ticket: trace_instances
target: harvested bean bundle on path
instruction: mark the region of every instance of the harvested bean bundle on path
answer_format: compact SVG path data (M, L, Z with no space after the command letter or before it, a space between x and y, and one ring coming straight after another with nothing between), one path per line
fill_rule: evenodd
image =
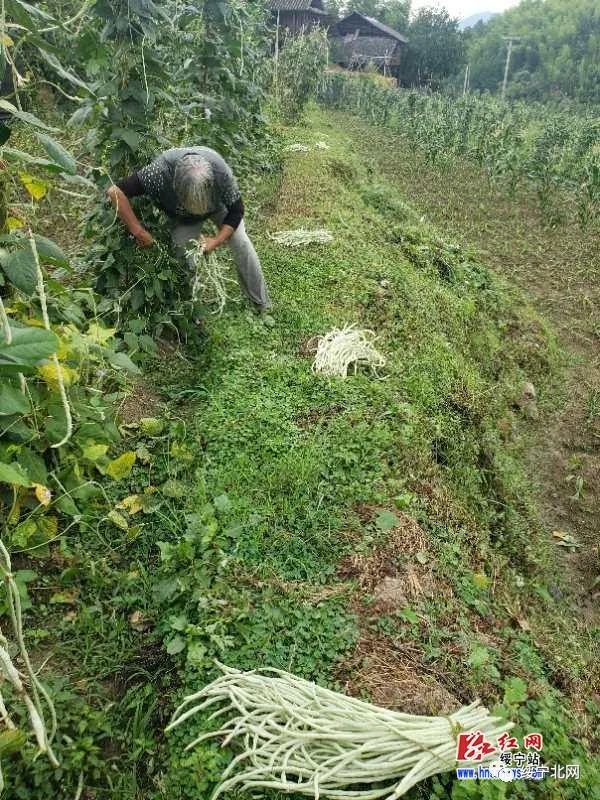
M354 365L354 374L360 365L369 366L373 371L378 367L382 367L386 364L384 356L374 347L375 336L374 331L359 329L353 324L340 329L334 329L318 339L317 350L312 367L313 372L320 373L331 376L347 377L349 369Z
M331 233L325 229L310 229L300 229L280 231L272 234L270 238L280 244L292 247L299 247L315 243L329 243L334 240Z
M246 790L271 789L326 800L370 800L398 798L417 783L432 775L454 769L456 765L457 734L463 731L480 731L489 739L509 729L512 725L492 716L477 701L445 717L414 716L385 709L329 690L280 670L267 668L261 671L243 672L218 664L224 674L200 691L186 698L175 712L167 731L174 729L199 712L217 705L209 720L225 716L228 721L187 744L186 751L211 738L223 738L223 747L234 741L241 751L224 772L212 800L239 786Z

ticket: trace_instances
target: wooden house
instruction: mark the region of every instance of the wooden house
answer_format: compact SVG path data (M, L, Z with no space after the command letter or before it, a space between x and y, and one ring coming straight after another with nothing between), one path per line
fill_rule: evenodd
M372 64L385 75L399 77L402 52L408 41L403 35L375 19L354 11L334 26L331 32L331 61L347 69L361 70Z
M267 7L271 12L279 30L283 31L287 30L293 33L319 25L329 26L330 18L324 8L322 0L267 0Z

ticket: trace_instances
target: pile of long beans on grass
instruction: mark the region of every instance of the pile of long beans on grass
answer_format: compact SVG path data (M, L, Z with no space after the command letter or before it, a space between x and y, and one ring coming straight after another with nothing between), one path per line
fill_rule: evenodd
M356 375L359 366L367 366L374 372L379 367L385 366L385 357L374 347L375 335L373 331L360 329L353 325L348 325L341 329L334 329L325 335L318 338L316 354L312 366L313 372L324 374L331 377L338 376L346 378L352 366Z
M414 716L384 709L332 691L277 669L245 672L219 665L223 675L185 700L176 710L166 731L174 729L199 713L216 706L208 721L224 717L227 721L189 743L187 751L210 739L221 737L223 746L234 742L240 751L223 774L212 800L237 787L252 791L270 789L330 800L397 798L421 780L456 767L457 734L463 731L481 731L489 739L510 728L511 724L492 717L477 701L445 717Z
M312 244L325 244L333 241L333 237L331 233L325 229L307 229L302 228L293 230L284 230L271 234L271 238L278 243L290 247L300 247Z

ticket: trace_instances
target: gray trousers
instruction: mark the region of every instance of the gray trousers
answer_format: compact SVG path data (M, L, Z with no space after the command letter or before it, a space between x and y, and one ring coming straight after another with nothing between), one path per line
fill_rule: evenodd
M236 264L238 279L241 287L250 300L261 310L271 309L271 303L258 256L252 243L245 230L243 218L238 227L227 242ZM185 253L200 236L203 222L188 224L175 224L172 230L172 240L178 258L185 260ZM216 215L210 218L219 228L222 224L223 215Z

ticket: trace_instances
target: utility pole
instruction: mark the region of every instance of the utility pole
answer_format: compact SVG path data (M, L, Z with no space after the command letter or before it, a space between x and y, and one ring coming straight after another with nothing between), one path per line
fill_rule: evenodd
M502 37L508 44L507 54L505 66L504 76L501 96L503 101L505 100L506 91L507 87L509 71L510 62L512 53L513 42L520 42L520 37L512 36Z
M463 98L468 93L469 87L470 68L470 64L467 64L465 69L465 73L463 91Z
M275 94L278 99L278 95L279 97L278 88L278 72L279 50L280 21L280 11L277 10L276 28L275 49L274 79L275 89Z

